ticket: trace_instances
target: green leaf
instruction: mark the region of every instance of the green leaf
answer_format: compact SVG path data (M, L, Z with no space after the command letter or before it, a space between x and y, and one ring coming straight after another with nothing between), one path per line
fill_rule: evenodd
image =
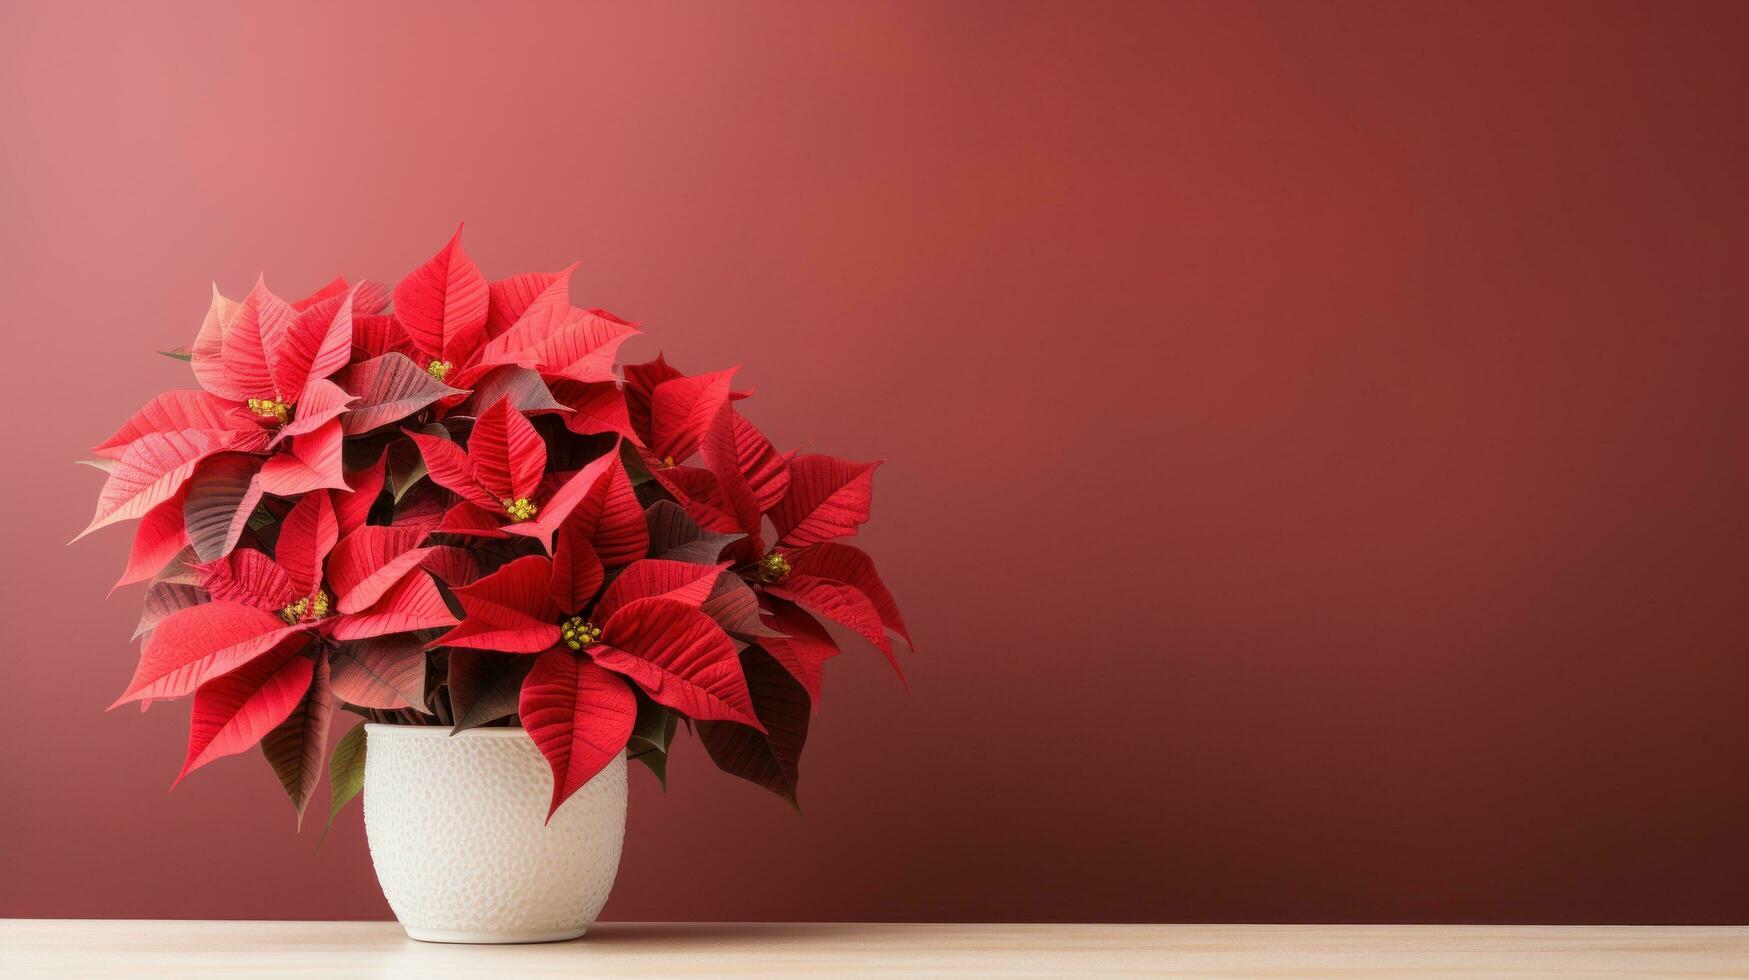
M412 487L428 475L423 455L412 440L403 438L391 444L388 451L388 477L394 503L399 503ZM420 427L421 434L453 440L450 431L443 425L431 423Z
M88 466L100 470L106 473L113 473L116 469L118 464L117 460L111 459L84 459L74 461L78 464Z
M359 724L346 733L336 745L330 760L329 769L331 797L329 818L323 832L324 836L331 827L336 816L363 788L366 753L365 727Z
M657 777L662 788L666 791L666 769L668 754L664 751L652 748L647 748L642 751L628 755L629 760L641 762Z
M156 352L163 356L186 362L192 361L192 353L187 347L181 347L170 350L163 350Z

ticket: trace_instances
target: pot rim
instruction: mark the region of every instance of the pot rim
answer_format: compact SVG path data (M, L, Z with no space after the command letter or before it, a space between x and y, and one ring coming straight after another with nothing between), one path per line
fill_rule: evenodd
M415 735L433 737L441 736L446 738L476 736L510 737L517 736L527 737L527 732L522 726L514 727L476 728L453 734L450 726L440 725L412 725L368 722L363 725L368 735L383 731L412 736Z

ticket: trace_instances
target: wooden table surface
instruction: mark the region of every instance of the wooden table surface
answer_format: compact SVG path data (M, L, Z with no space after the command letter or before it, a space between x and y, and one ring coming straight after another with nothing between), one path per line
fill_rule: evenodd
M599 923L582 941L532 946L449 946L412 942L391 922L307 922L0 919L0 977L43 976L483 976L495 980L547 976L1060 976L1176 974L1239 977L1407 975L1510 976L1582 973L1593 976L1749 976L1749 927L943 924L759 924Z

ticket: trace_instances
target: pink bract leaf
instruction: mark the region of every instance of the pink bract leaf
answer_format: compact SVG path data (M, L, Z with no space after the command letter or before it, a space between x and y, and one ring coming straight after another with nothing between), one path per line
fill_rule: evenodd
M416 444L423 459L430 479L439 485L459 495L481 509L494 513L501 513L504 508L502 499L480 484L476 478L466 453L454 443L442 437L406 430L405 434Z
M539 653L560 642L559 622L568 611L562 610L553 602L549 590L552 573L552 560L539 556L526 556L515 560L470 585L452 590L465 611L461 624L429 645L461 647L511 653Z
M295 317L292 307L267 289L264 280L260 279L240 303L225 329L220 355L223 366L225 390L216 393L241 401L251 397L269 398L285 401L296 397L302 386L302 378L294 385L282 389L277 382L275 343L282 341L291 327Z
M326 488L347 491L343 467L343 432L339 421L328 421L311 432L292 438L290 452L282 451L269 458L260 471L257 478L263 490L276 496L293 497Z
M321 583L324 563L338 541L338 523L328 492L316 492L303 497L283 519L275 550L276 560L302 595L311 595Z
M245 664L233 671L208 681L195 693L187 757L176 782L214 759L243 752L255 745L294 711L311 685L315 665L298 651L281 651Z
M335 640L356 640L396 633L455 626L456 619L429 576L421 571L404 577L387 591L377 603L362 612L342 615L324 623Z
M126 568L114 588L152 578L187 545L189 540L184 521L183 510L187 489L186 485L176 495L158 505L146 514L136 532Z
M805 549L791 557L793 574L836 581L852 586L864 595L875 609L883 626L904 640L905 644L914 648L896 602L876 572L872 559L858 548L840 543L825 543Z
M326 300L337 300L345 296L349 291L348 283L343 276L338 276L310 294L291 303L293 309L301 313Z
M267 438L266 432L218 432L210 430L191 430L186 432L147 433L130 443L104 484L92 522L75 540L111 523L144 516L151 509L174 495L202 460L218 452L229 450L254 451L263 447Z
M368 526L358 528L339 540L327 565L328 581L336 590L339 610L346 613L360 612L377 602L385 592L402 578L419 567L432 549L417 547L427 533L421 528Z
M603 475L595 481L567 519L566 526L573 526L591 543L602 564L608 567L619 567L644 557L649 549L649 531L642 507L618 454L614 452Z
M661 559L644 559L627 566L614 580L602 597L594 613L598 623L605 623L623 606L635 600L661 596L678 602L696 610L710 594L717 578L727 567L727 563L706 565Z
M356 706L389 710L409 707L422 712L426 710L424 702L427 656L420 641L408 633L369 638L341 645L333 654L331 662L333 693L345 702Z
M394 288L393 301L396 314L415 346L433 359L446 360L458 365L466 361L484 340L489 298L488 284L461 246L459 228L451 240L437 255L402 279Z
M341 416L356 398L331 381L324 379L313 379L305 388L302 396L295 406L295 416L272 435L270 447L288 438L313 431L329 421Z
M222 558L198 566L199 584L213 600L241 602L266 612L276 613L310 593L295 584L284 568L260 551L246 548L236 550Z
M359 433L404 419L443 399L466 393L440 381L403 354L391 352L351 366L335 377L337 385L358 400L341 419L346 433Z
M675 378L658 384L651 396L651 417L649 451L655 459L668 461L669 465L684 462L697 451L707 431L728 401L730 380L736 368L696 376Z
M548 818L574 793L624 750L636 716L636 699L623 680L568 650L560 647L539 655L522 686L518 709L525 728L552 768L554 783Z
M792 573L779 584L768 586L767 591L775 597L795 602L817 615L839 623L862 636L879 649L903 682L903 673L887 637L879 613L870 599L855 587L839 582Z
M288 716L262 738L261 744L264 754L294 806L299 827L309 800L321 778L326 754L326 744L334 707L334 698L329 683L329 666L324 660L317 660L308 689Z
M233 670L302 630L265 611L232 601L216 601L172 614L157 625L146 642L137 669L125 692L110 708L141 699L167 699L185 696L213 677Z
M276 388L291 400L301 401L307 386L313 381L323 379L347 364L350 355L352 328L351 294L349 290L338 304L321 306L286 321L282 335L265 333Z
M524 416L512 408L508 397L504 397L483 412L478 418L469 437L467 456L474 480L503 500L535 497L540 487L547 460L546 448L539 434Z
M186 538L202 561L210 561L223 557L235 547L260 496L260 490L254 484L254 478L263 463L258 457L239 453L222 453L205 460L185 487L182 516L186 529Z
M261 425L251 416L233 403L214 396L204 391L188 390L175 390L156 396L139 410L110 437L92 449L93 453L103 458L120 459L129 445L144 435L152 433L185 432L200 430L221 433L237 432L246 433L262 431Z
M570 613L579 613L586 609L604 581L603 564L590 544L586 533L572 521L568 521L556 532L549 585L549 595L560 610Z
M798 548L854 533L868 519L872 500L872 473L879 462L859 463L822 455L806 454L797 456L789 463L790 482L787 494L770 515L779 535L781 546Z
M828 632L810 615L792 603L774 599L768 622L781 636L765 636L758 643L803 686L817 707L820 698L824 662L840 652Z
M756 712L765 729L764 733L736 723L712 721L699 723L699 737L712 759L722 771L760 785L795 805L800 756L807 736L811 704L808 692L779 664L756 646L741 653L741 664Z
M238 304L221 295L215 282L212 287L211 303L194 342L190 347L190 364L197 381L205 390L234 401L242 400L227 382L222 356L223 334L236 314Z

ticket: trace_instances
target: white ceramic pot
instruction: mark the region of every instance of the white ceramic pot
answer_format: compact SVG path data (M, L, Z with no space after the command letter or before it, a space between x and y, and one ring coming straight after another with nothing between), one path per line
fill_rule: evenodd
M522 728L476 729L453 736L443 727L367 724L363 805L368 843L382 891L409 936L417 940L460 943L524 943L566 940L584 935L606 901L619 865L627 807L626 759L623 753L576 793L546 822L553 778L548 764Z

